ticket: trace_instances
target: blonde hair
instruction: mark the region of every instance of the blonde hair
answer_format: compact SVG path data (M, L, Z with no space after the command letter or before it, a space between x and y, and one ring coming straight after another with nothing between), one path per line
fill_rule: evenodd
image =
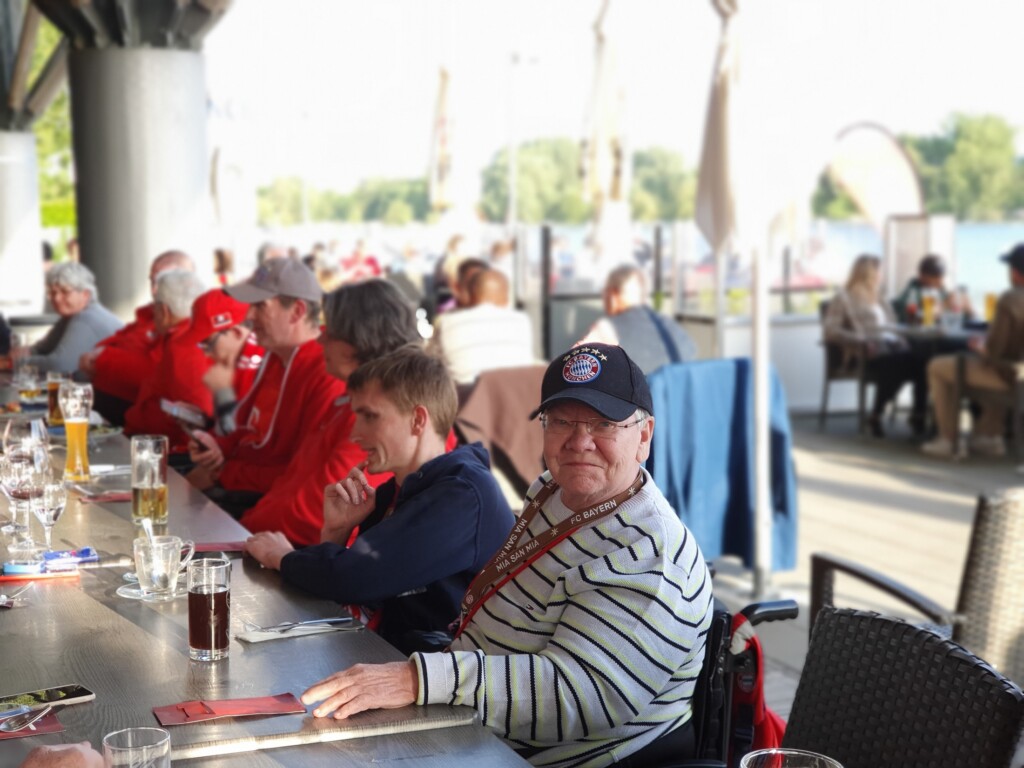
M871 287L871 278L879 273L881 266L881 261L879 257L869 254L861 254L853 263L845 286L847 291L867 297L876 298L877 286Z

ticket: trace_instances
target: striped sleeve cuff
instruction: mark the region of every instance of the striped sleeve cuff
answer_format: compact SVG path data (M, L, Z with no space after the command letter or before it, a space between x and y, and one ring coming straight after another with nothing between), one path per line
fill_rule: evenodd
M416 668L418 680L417 704L422 705L438 703L443 704L449 704L453 695L452 677L448 674L451 670L453 661L453 654L447 652L443 653L414 653L410 657Z

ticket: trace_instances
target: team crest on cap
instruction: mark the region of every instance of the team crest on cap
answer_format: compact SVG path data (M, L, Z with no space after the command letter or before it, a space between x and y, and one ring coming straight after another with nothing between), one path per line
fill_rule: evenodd
M563 368L562 377L567 383L580 384L590 382L600 374L601 365L597 358L588 352L580 352L568 358Z
M219 329L232 325L232 318L230 313L221 313L212 317L211 324L214 329Z

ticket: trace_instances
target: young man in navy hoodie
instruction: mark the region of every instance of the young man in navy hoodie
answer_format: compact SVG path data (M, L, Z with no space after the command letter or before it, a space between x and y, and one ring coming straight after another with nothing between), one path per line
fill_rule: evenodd
M280 570L285 580L320 597L359 606L361 618L404 653L446 646L448 625L458 617L460 601L471 580L505 540L515 520L490 470L487 452L479 443L444 452L457 407L456 389L443 361L412 344L357 368L347 383L356 420L350 437L367 452L367 458L342 481L326 487L321 544L295 551L282 533L260 532L248 540L245 550L265 566ZM367 481L363 470L373 473L392 472L395 477L375 490ZM346 545L357 525L360 533L351 546Z

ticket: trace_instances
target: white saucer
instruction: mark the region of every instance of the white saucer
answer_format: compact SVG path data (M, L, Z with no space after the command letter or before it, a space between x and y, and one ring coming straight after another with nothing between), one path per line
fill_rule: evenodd
M115 593L119 596L130 599L139 599L149 602L165 602L188 595L187 586L179 581L175 591L165 596L157 596L153 595L144 597L141 588L136 584L126 584L118 588Z

